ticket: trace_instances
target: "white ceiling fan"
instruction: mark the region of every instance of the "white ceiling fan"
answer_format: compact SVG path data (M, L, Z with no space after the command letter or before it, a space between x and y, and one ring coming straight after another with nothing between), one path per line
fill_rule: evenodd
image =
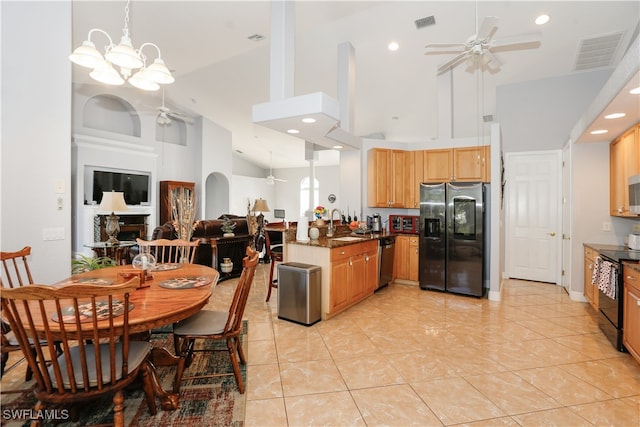
M425 48L434 50L427 51L424 55L454 53L456 54L438 66L438 74L441 74L467 61L468 65L466 71L471 72L477 69L486 70L492 73L499 71L502 62L495 56L495 52L536 48L541 45L540 33L524 34L495 40L492 38L498 29L499 17L489 16L483 19L482 24L478 28L477 9L476 3L476 32L463 43L439 43L427 44Z
M171 124L172 120L178 120L184 122L188 124L193 124L194 120L190 117L184 114L172 110L165 105L165 94L163 88L162 93L162 106L157 107L158 115L155 121L160 125L165 126Z
M267 185L274 185L276 181L281 182L287 182L286 180L277 178L273 175L272 168L272 152L270 152L270 170L269 174L266 178L266 181Z

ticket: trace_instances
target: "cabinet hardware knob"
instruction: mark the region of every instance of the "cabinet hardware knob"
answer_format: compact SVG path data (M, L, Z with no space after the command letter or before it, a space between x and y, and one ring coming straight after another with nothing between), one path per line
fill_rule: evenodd
M626 279L631 280L636 280L636 277L631 275L627 275L626 278Z

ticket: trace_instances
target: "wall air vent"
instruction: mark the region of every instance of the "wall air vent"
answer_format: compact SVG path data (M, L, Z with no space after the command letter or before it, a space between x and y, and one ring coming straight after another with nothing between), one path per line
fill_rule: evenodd
M415 21L416 28L419 29L423 28L427 26L434 25L435 23L435 18L434 15L419 19Z
M622 33L616 33L605 35L582 40L579 45L574 71L580 71L594 69L613 65L613 61L619 46L622 39Z

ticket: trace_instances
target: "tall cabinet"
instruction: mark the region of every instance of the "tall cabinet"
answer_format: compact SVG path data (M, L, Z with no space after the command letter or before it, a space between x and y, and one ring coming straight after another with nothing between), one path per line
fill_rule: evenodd
M171 205L171 192L176 189L183 188L187 189L193 192L195 189L195 183L191 182L173 181L160 181L159 202L159 225L163 225L167 222L172 220Z

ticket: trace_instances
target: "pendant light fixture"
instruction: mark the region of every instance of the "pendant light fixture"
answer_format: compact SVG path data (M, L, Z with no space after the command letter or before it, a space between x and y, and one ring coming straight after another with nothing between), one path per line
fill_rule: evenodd
M175 82L174 78L162 59L160 50L157 45L148 42L141 45L139 49L134 49L129 34L129 10L130 0L126 0L123 34L119 44L115 46L108 33L103 30L95 28L89 31L87 39L69 55L69 59L74 63L87 68L92 68L90 75L94 80L111 85L122 85L126 79L133 86L143 90L152 91L158 90L161 84L169 84ZM103 33L108 39L109 43L105 48L104 56L96 49L95 44L91 41L91 37L94 32ZM155 48L157 52L157 57L151 65L146 65L146 57L141 50L147 46ZM120 72L116 71L115 66L120 67Z

